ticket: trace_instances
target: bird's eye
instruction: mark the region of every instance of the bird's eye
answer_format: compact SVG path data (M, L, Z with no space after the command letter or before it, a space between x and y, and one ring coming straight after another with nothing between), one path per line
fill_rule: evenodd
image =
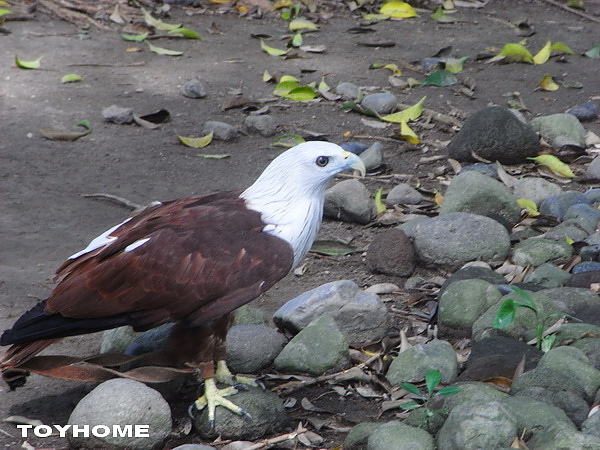
M316 160L316 164L320 167L325 167L329 162L329 157L325 156L319 156Z

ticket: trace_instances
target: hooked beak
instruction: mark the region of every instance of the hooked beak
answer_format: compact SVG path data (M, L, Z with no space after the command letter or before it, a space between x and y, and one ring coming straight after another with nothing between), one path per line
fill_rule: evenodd
M350 152L344 151L344 158L346 162L346 168L355 170L359 171L360 174L363 178L366 174L366 168L364 163L360 157Z

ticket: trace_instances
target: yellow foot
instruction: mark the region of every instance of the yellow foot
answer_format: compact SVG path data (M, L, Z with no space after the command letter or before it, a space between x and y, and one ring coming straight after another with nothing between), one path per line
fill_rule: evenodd
M211 431L214 429L215 419L215 411L217 406L222 406L237 414L252 418L247 412L224 397L232 395L238 392L236 388L230 387L222 389L218 389L216 385L215 378L207 378L204 383L204 394L196 400L194 404L197 410L201 410L207 407L208 409L208 419Z
M247 390L246 388L247 386L254 387L259 387L264 389L264 385L260 382L253 378L234 375L227 366L225 361L221 360L216 362L215 378L218 382L232 386L238 389Z

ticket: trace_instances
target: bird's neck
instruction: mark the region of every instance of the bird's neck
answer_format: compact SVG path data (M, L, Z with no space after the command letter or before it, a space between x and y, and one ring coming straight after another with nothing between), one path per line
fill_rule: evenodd
M289 243L294 252L293 268L297 267L311 247L319 231L323 213L324 194L325 186L320 186L310 191L304 191L300 189L287 189L283 186L272 186L266 190L260 189L260 186L253 185L240 195L245 199L247 207L259 212L265 224L263 231L284 240Z

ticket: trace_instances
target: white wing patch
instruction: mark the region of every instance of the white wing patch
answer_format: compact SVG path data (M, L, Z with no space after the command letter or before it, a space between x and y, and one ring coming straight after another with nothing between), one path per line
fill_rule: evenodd
M109 235L124 224L128 222L132 218L129 218L117 225L116 225L95 238L90 242L86 248L70 256L68 259L75 259L81 256L97 249L106 246L117 238Z
M137 240L137 241L125 247L124 252L130 252L144 244L150 240L150 238L145 238L143 239Z

